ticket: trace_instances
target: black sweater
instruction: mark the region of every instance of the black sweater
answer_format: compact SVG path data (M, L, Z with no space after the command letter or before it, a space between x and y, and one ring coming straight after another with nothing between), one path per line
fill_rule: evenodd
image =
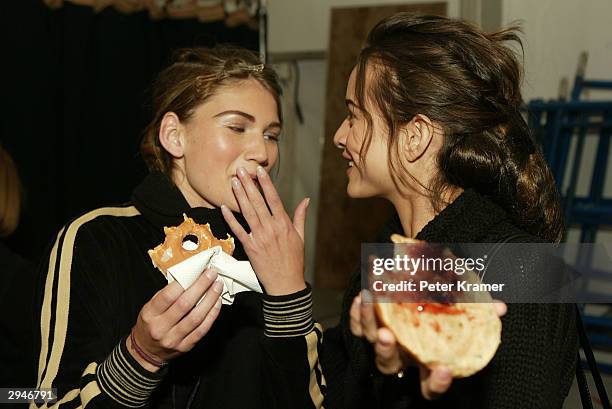
M365 341L350 334L348 311L353 299L361 289L360 272L353 276L349 290L345 294L341 321L338 327L325 332L323 347L320 353L322 366L327 379L327 408L445 408L530 409L561 408L572 382L576 363L577 337L575 322L575 306L571 304L509 304L507 313L502 319L502 333L501 344L495 356L488 366L474 376L454 381L449 391L437 401L429 402L421 397L417 372L413 368L401 381L394 377L384 377L375 370L371 348ZM514 225L505 211L487 198L472 190L466 190L458 199L447 207L420 231L416 238L433 243L498 243L511 236L521 235L520 242L542 242L539 238L527 235ZM391 233L403 233L397 216L383 228L378 242L389 242ZM526 268L525 274L536 275L538 260L524 260L521 264L513 260L514 265L523 264Z
M163 175L153 172L135 190L131 204L94 210L69 223L59 234L42 268L41 347L37 386L58 388L60 408L137 407L147 404L156 408L310 408L323 399L316 387L319 376L317 348L321 333L313 324L310 288L289 296L275 297L251 292L237 293L233 306L224 305L210 332L188 353L172 361L168 367L154 374L143 369L131 356L125 346L125 341L142 307L159 290L167 284L164 276L153 266L146 252L164 240L163 227L181 224L183 212L199 223L209 223L216 237L225 237L229 229L218 209L190 208L178 189ZM240 243L236 242L235 258L246 259Z
M57 387L63 407L133 407L148 402L152 407L241 408L337 408L560 408L571 383L577 348L573 305L512 304L503 320L502 343L492 362L476 376L454 382L449 392L435 403L421 399L416 371L411 371L401 380L376 373L371 348L364 341L351 335L348 323L348 308L360 288L360 275L356 274L345 297L340 325L325 332L322 343L320 329L312 323L310 289L285 297L262 296L255 293L239 293L233 306L224 306L212 329L193 351L172 362L167 370L154 375L142 369L125 350L125 339L141 308L167 281L153 268L146 252L163 240L162 227L180 224L183 211L200 223L209 222L216 235L222 237L228 230L218 210L191 209L176 188L160 175L152 174L137 188L131 204L121 207L98 209L71 222L59 233L44 269L41 327L42 343L40 357L38 386ZM467 190L421 231L416 238L437 243L497 242L519 231L500 207L473 191ZM396 217L382 232L378 241L386 242L392 232L402 232ZM237 242L236 258L245 259L243 250Z

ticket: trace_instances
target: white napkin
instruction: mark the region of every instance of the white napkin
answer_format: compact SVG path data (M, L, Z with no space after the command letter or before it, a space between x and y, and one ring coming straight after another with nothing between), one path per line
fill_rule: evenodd
M167 277L168 283L176 280L185 290L208 268L213 268L219 273L218 280L222 281L224 286L221 296L223 304L229 305L233 304L235 294L246 291L263 292L260 286L254 271L248 261L239 261L221 250L221 246L216 246L196 254L181 262L169 268Z

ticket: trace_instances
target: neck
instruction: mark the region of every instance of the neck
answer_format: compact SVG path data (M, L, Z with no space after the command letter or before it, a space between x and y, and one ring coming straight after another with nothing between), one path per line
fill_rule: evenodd
M214 206L199 195L193 188L190 184L186 177L185 172L175 168L172 173L172 179L180 191L191 208L201 207L210 208L216 208Z
M445 208L457 198L464 190L460 188L455 188L446 192L443 196L443 202L438 212L434 208L429 196L421 193L416 193L405 196L399 194L389 199L397 211L405 237L413 238L431 221Z

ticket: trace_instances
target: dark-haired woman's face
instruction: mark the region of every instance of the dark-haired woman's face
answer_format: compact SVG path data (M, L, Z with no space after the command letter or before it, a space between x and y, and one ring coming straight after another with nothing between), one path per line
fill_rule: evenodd
M276 102L272 94L257 81L252 79L224 87L215 95L198 107L189 121L184 126L186 136L182 162L184 177L177 177L175 181L191 206L218 207L224 204L236 212L239 208L231 187L231 180L236 174L238 168L243 167L256 180L256 168L261 165L268 171L272 168L278 157L278 144L281 128Z
M345 101L347 106L348 114L336 132L334 138L334 144L342 149L342 157L347 160L347 173L348 179L347 194L354 198L362 198L378 196L386 197L393 192L394 186L388 168L388 157L386 131L386 127L381 117L371 108L369 102L363 109L367 109L372 119L372 132L371 141L363 160L360 156L361 147L365 143L368 124L363 110L358 107L355 95L356 69L351 74L347 86ZM366 90L368 85L368 76L366 76Z

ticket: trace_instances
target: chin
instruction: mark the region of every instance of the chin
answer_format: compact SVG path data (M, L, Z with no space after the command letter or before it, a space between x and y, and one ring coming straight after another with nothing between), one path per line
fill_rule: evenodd
M241 211L239 205L235 199L232 200L225 203L225 204L231 211L241 213Z
M359 199L364 199L381 196L380 195L377 188L376 190L372 185L368 184L360 183L352 183L349 181L347 188L347 194L350 198Z
M351 198L355 199L360 198L365 198L369 196L363 194L358 187L351 186L350 182L347 188L347 195Z

